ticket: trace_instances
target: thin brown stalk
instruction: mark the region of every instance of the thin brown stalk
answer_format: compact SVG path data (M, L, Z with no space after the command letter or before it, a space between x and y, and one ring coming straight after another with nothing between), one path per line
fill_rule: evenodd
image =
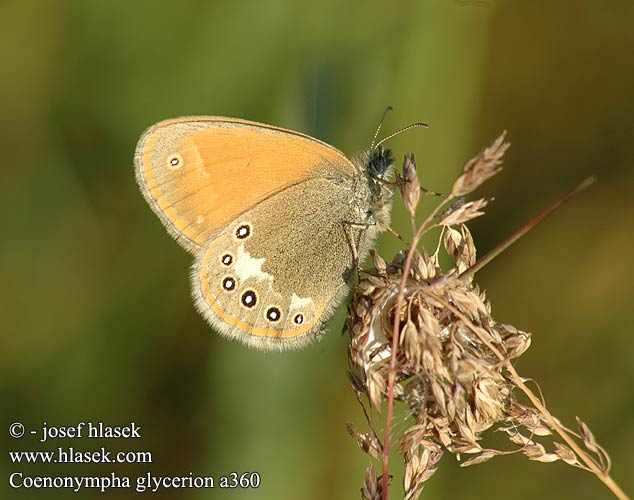
M385 428L382 455L382 500L388 500L389 475L390 428L393 413L394 397L394 386L396 362L399 340L399 333L400 317L402 310L402 305L407 278L411 268L413 256L417 248L419 242L427 226L442 208L452 201L453 197L450 195L432 211L418 229L412 238L406 258L404 262L402 275L396 300L396 306L394 316L392 336L392 347L390 363L390 369L388 374L387 387L386 422ZM412 227L415 228L415 219L412 214Z
M594 183L596 179L595 177L588 177L574 188L559 199L529 222L512 234L505 240L483 256L472 266L460 275L465 279L471 279L477 272L535 227L547 217L576 195Z

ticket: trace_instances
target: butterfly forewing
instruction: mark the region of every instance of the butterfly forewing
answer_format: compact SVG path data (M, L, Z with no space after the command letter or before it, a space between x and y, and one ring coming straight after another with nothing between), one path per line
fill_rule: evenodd
M196 253L221 230L241 213L289 186L310 178L323 176L332 171L351 172L353 167L349 160L335 148L302 134L262 124L240 120L216 117L189 117L160 122L147 130L138 143L135 159L137 178L145 198L173 236L189 251Z

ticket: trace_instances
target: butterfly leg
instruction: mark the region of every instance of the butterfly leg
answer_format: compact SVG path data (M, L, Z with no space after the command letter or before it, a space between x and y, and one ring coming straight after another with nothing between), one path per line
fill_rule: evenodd
M375 223L361 223L345 221L343 223L345 232L349 243L353 259L352 268L357 270L357 281L361 282L360 271L360 261L359 248L361 243L361 239L369 227L375 225Z

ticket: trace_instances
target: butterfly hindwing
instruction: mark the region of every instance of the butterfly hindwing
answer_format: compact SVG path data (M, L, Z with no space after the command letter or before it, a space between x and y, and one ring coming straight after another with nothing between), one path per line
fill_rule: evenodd
M322 178L308 180L274 195L243 214L221 231L194 267L192 282L197 305L210 322L228 336L257 347L282 348L304 343L318 332L321 325L348 289L347 285L354 271L355 262L346 224L354 214L349 202L351 178L334 180Z

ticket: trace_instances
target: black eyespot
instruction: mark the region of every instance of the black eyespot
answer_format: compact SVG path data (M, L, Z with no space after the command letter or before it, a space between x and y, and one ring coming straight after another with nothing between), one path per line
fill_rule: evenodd
M257 302L257 296L255 292L251 290L248 290L243 293L241 297L241 301L244 306L248 308L251 308L255 306Z
M269 321L274 322L278 321L280 319L281 315L281 314L280 310L276 307L271 307L267 310L266 315L266 317Z
M294 322L299 325L303 323L304 319L303 315L301 314L296 314L294 318Z
M230 266L233 262L233 257L232 255L227 253L222 256L221 259L222 264L226 266Z
M177 169L181 167L182 163L182 158L177 154L171 154L167 159L167 167L171 169Z
M235 289L236 283L234 278L230 277L225 277L222 282L223 289L227 291L231 291Z
M243 239L247 238L250 234L251 233L251 229L249 225L247 224L243 224L238 227L236 231L236 237L239 239Z

